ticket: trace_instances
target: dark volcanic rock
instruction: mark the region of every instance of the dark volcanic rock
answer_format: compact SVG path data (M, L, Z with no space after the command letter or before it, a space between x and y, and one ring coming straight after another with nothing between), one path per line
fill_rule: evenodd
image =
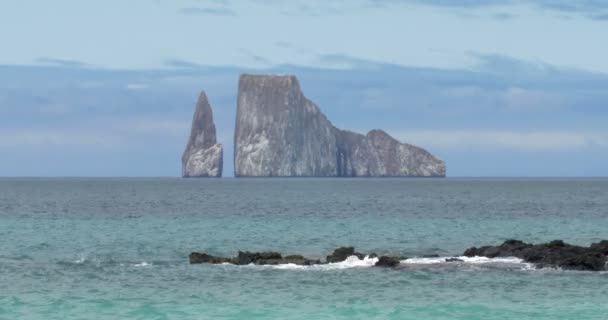
M236 260L238 265L244 265L252 263L259 264L279 264L272 262L282 260L282 254L275 252L252 252L244 251L246 252L239 251Z
M340 247L336 249L335 248L334 252L326 257L326 261L329 263L341 262L346 260L349 256L356 256L360 259L364 259L364 255L360 253L356 252L355 253L354 247Z
M239 83L238 102L234 141L234 160L235 176L256 176L261 177L284 176L315 176L322 177L341 176L445 176L445 164L423 149L407 144L402 144L381 130L373 130L364 135L335 128L318 107L304 96L295 76L263 75L241 75Z
M283 258L282 263L290 263L298 265L312 265L321 264L322 262L318 259L309 259L304 257L300 255L288 255Z
M608 241L604 240L598 243L594 243L589 247L584 247L567 244L560 240L555 240L548 243L534 245L525 243L518 240L507 240L503 244L496 246L473 247L468 249L464 252L464 256L483 256L491 258L498 257L507 257L511 256L520 258L527 262L534 263L539 267L559 267L564 269L573 270L602 271L606 270L606 266L608 251Z
M360 259L364 259L364 255L355 251L353 247L341 247L334 250L332 255L327 256L327 262L323 262L318 259L312 259L306 258L301 255L291 255L283 256L279 253L270 251L264 252L239 251L237 256L232 258L215 256L204 253L196 252L192 252L189 256L190 263L195 264L208 263L212 264L225 263L229 263L239 265L246 265L250 264L263 265L294 264L299 265L313 265L332 262L341 262L345 260L350 256L356 256Z
M593 250L597 252L603 253L604 255L608 255L608 240L603 240L597 243L592 243L590 247Z
M398 258L394 257L385 256L381 256L375 264L374 266L377 267L395 267L399 265L400 264L400 260Z
M310 265L319 264L322 262L317 259L309 259L299 255L292 255L284 257L279 253L275 252L259 252L239 251L237 256L233 258L221 257L214 256L203 253L194 252L189 255L190 264L197 264L208 263L212 264L225 263L229 263L239 265L246 265L250 264L263 265L269 265L288 264L288 263L300 265Z
M216 129L213 120L213 114L206 95L204 91L202 91L197 102L195 111L193 118L191 132L188 143L182 157L182 177L221 177L223 165L223 149L221 144L217 144L216 133Z
M306 259L301 255L287 255L289 256L285 256L284 259L293 259L297 260Z
M328 263L339 262L343 261L350 256L354 254L354 247L340 247L336 249L335 248L334 252L326 257L326 260Z
M233 263L233 260L229 258L219 257L214 256L203 253L194 252L189 255L189 260L191 264L197 264L208 263L212 264L227 263Z
M499 246L484 246L479 248L473 247L468 249L464 252L464 256L472 257L473 256L483 256L491 258L500 257L520 257L516 254L518 254L524 249L532 246L531 244L527 244L519 240L508 240Z

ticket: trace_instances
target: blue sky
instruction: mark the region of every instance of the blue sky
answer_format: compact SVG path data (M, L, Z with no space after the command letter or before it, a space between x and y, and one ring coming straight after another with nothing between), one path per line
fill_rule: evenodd
M447 161L449 176L608 176L608 47L605 38L608 33L608 1L475 1L418 0L290 1L257 0L249 1L114 1L90 2L61 0L44 2L26 0L0 3L0 38L3 43L0 53L0 176L177 176L196 97L204 88L214 109L219 138L226 146L226 175L232 175L231 153L238 74L244 72L297 74L305 94L319 106L337 126L361 132L380 127L402 140L424 147Z

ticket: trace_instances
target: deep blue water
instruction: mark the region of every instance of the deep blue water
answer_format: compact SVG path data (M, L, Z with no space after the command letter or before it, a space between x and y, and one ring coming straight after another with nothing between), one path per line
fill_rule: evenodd
M187 257L192 250L232 256L239 250L272 250L322 258L339 245L353 245L360 251L419 257L427 253L458 257L470 245L497 244L510 237L535 242L559 239L582 245L608 238L608 179L159 179L14 179L0 179L0 319L316 319L608 319L608 274L540 269L518 262L463 263L447 264L420 259L397 271L354 266L362 261L325 268L281 269L257 266L189 265Z

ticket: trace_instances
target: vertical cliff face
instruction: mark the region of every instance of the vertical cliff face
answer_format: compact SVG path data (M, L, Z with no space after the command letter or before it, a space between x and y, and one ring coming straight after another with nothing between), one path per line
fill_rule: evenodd
M333 126L314 104L302 95L297 79L293 76L268 76L242 75L239 82L237 114L235 128L234 158L235 176L331 176L336 174L336 140Z
M445 176L445 164L423 149L407 144L402 144L381 130L373 130L364 135L335 128L314 103L305 98L300 89L299 83L294 76L264 75L241 75L239 84L237 114L234 141L234 160L235 176L254 176L259 177L282 176L315 176L320 177L343 176Z
M223 164L223 149L221 144L217 144L216 131L215 125L213 121L213 114L206 95L202 90L197 102L193 118L191 132L187 145L182 157L182 177L221 177Z

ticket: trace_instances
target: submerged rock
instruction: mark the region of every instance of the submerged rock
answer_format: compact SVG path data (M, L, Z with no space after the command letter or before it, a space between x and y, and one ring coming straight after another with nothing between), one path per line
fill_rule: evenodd
M234 159L235 177L308 176L329 177L394 176L445 176L446 171L444 162L436 158L426 151L412 145L400 143L382 130L372 130L366 135L338 129L330 122L317 106L302 94L297 77L286 75L245 75L240 76L238 95L238 102L234 141Z
M216 131L215 125L213 121L213 114L206 95L202 90L198 99L193 117L191 132L187 145L182 157L182 177L221 177L223 165L223 148L221 144L217 144Z
M540 244L530 244L517 240L508 240L498 246L484 246L479 248L475 247L470 248L465 251L464 255L469 257L476 256L482 256L491 258L500 257L516 257L522 259L527 262L536 264L538 268L547 267L557 267L569 270L602 271L607 270L606 266L608 253L608 241L604 240L598 243L594 243L589 247L584 247L567 244L561 240L555 240L548 243Z

